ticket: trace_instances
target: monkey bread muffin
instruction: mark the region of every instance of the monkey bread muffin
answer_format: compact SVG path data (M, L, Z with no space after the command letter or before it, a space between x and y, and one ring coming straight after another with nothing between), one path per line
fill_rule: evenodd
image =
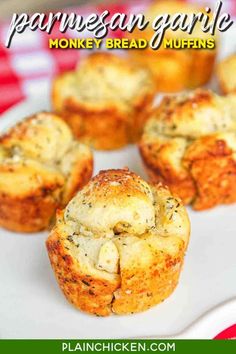
M220 87L221 91L225 94L227 94L231 92L236 92L236 54L232 54L232 55L226 58L220 62L217 66L217 74Z
M55 111L60 114L71 127L76 137L88 144L97 149L115 149L137 141L141 134L144 123L148 116L154 97L154 85L149 73L146 69L141 69L130 63L128 59L122 58L109 53L94 53L83 60L76 71L65 73L57 77L54 81L52 89L52 104Z
M169 186L172 192L177 194L185 204L192 204L194 209L199 210L210 208L218 204L231 203L236 201L236 119L235 110L236 96L232 95L221 97L207 90L197 90L193 92L164 98L147 123L140 144L140 151L148 174L152 182L161 182Z
M59 212L57 222L46 243L50 260L58 282L67 299L76 307L85 312L102 316L106 316L112 313L123 314L143 311L161 302L171 294L177 285L184 258L184 254L189 241L190 225L186 211L179 199L171 195L168 189L158 185L151 186L128 169L102 171L89 182L70 202L64 211Z
M33 232L48 228L55 215L56 208L65 206L73 196L90 178L92 174L93 160L90 148L74 140L71 130L61 118L51 113L42 112L34 115L17 124L6 133L0 137L0 225L10 230L22 232Z
M155 81L157 92L175 92L183 90L187 88L194 88L202 86L208 82L213 72L217 51L217 43L216 38L207 33L203 32L200 24L197 23L193 31L190 35L186 31L166 29L162 45L156 51L149 47L145 49L130 50L129 53L134 62L150 69ZM189 16L203 11L204 12L202 8L195 4L185 3L181 1L175 0L166 1L162 0L152 2L145 12L145 18L150 21L148 27L141 31L136 29L128 36L131 38L144 38L149 42L155 34L152 24L156 17L168 14L172 17L176 14L186 14ZM182 39L203 41L216 40L214 49L177 48L174 47L176 40L177 46ZM169 41L173 40L173 48L165 48L164 43L167 39Z

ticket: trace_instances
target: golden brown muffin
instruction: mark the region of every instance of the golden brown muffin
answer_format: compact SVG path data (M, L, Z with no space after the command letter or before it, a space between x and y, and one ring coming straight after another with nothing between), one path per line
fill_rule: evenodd
M140 151L148 174L152 182L162 182L170 187L171 191L180 196L185 204L193 204L193 209L200 210L210 208L218 204L231 203L236 201L236 117L235 110L236 98L232 95L221 97L207 90L197 90L193 92L164 98L160 105L147 123L140 145Z
M187 88L194 88L199 87L207 83L211 77L214 67L217 52L216 48L212 49L166 49L163 44L157 51L149 47L143 50L130 50L129 53L134 61L140 65L149 68L155 80L157 92L175 92L183 90ZM193 13L196 14L204 10L197 5L186 3L177 0L163 1L153 1L153 2L148 8L145 14L145 18L149 21L150 25L145 30L141 31L136 29L129 37L134 38L143 38L150 41L155 33L152 27L152 24L157 15L169 14L172 16L177 13L184 13L189 15ZM214 38L210 34L204 33L201 29L201 24L197 24L191 35L179 30L175 31L167 30L164 39L199 39L206 40Z
M60 75L54 81L52 89L52 101L53 107L65 120L71 127L75 135L82 141L93 146L95 149L115 149L136 141L140 137L144 123L148 116L154 97L154 85L149 73L144 69L137 68L126 59L107 53L94 53L84 59L78 68L78 70Z
M93 161L90 149L86 146L74 140L71 130L61 118L51 113L42 112L28 118L15 126L7 133L0 137L0 225L11 230L21 232L33 232L48 228L55 215L55 212L58 207L64 207L77 191L86 184L92 175Z
M231 92L236 92L236 54L233 54L222 61L218 64L217 69L217 74L220 87L221 91L225 94L227 94Z
M54 271L59 284L67 299L76 307L83 311L105 317L113 312L117 314L125 314L143 311L162 301L170 295L177 285L189 237L190 229L189 220L185 209L178 198L173 197L167 188L157 185L150 186L138 176L126 169L102 171L89 182L71 201L63 212L58 213L58 220L46 243L52 267Z

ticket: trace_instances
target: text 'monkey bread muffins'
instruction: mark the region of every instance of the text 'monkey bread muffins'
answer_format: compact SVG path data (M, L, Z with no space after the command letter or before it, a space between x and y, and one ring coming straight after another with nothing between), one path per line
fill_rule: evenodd
M0 136L0 225L6 228L14 231L31 232L37 231L47 228L55 215L56 207L64 207L74 195L90 178L92 174L93 160L90 148L74 140L71 130L62 119L54 114L43 112L34 115L23 121L12 128L4 135Z
M83 59L76 71L65 73L57 77L54 81L52 89L52 101L53 107L57 113L61 114L66 121L71 127L75 135L82 141L92 146L97 149L115 149L136 141L140 137L144 123L148 116L154 97L154 85L149 73L146 69L137 68L130 60L107 53L95 53Z
M236 53L235 53L221 61L217 66L217 74L220 87L221 91L225 94L227 94L231 92L236 92Z
M143 311L162 301L172 293L178 282L189 237L190 229L189 220L185 209L178 198L173 197L167 188L157 185L151 186L135 174L125 170L114 170L102 171L89 182L70 202L63 212L58 213L57 222L46 243L51 263L59 284L67 299L76 307L83 311L98 315L105 316L111 313L124 314Z
M230 95L221 97L207 90L198 90L191 93L168 97L164 98L146 125L140 144L140 151L148 174L152 182L162 182L170 187L171 191L179 195L186 204L192 203L195 210L201 210L210 208L216 205L236 202L236 95Z
M201 49L183 48L179 49L171 48L165 48L163 43L161 47L156 51L149 47L145 49L130 50L129 54L134 62L149 68L155 80L156 88L157 92L175 92L183 90L187 88L194 88L202 86L208 82L213 72L217 51L217 43L214 49ZM152 27L152 23L157 16L169 14L172 18L177 13L190 15L204 12L204 9L198 6L196 1L194 5L182 1L174 0L166 1L162 0L158 0L152 2L145 12L145 18L149 20L150 25L143 31L136 29L128 36L132 38L143 38L149 41L154 36L155 32ZM201 24L197 23L191 35L180 30L173 31L169 29L165 32L164 40L171 40L176 41L177 45L183 39L201 40L199 41L217 39L208 33L204 33L201 28Z

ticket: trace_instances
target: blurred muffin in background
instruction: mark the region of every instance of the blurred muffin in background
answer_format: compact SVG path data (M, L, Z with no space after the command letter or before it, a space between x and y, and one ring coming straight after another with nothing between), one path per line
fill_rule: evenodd
M54 80L52 90L52 104L55 111L61 115L70 126L77 138L97 149L115 149L137 141L141 135L143 126L148 117L153 101L155 93L155 86L149 71L131 64L129 59L119 57L109 53L102 52L92 54L83 60L76 71L65 73L59 76Z
M157 92L174 92L199 87L205 84L210 80L214 67L217 52L216 47L213 49L165 49L163 43L157 51L149 47L141 50L136 49L128 51L134 61L139 64L149 68L152 73L155 80ZM191 14L205 11L196 5L184 3L182 1L174 0L166 1L162 0L160 1L154 1L145 13L145 17L150 21L150 25L143 31L136 30L128 37L135 38L143 38L150 41L155 33L152 27L152 24L156 16L164 14L170 14L171 16L177 13ZM201 24L197 24L191 35L179 30L175 31L167 30L164 39L199 39L206 40L211 38L216 39L209 34L205 33L201 30Z
M217 75L221 91L225 94L236 91L236 53L235 53L221 61L217 66Z

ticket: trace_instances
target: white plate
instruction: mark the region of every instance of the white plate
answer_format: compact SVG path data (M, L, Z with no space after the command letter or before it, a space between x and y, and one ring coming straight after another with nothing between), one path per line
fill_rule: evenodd
M191 238L179 284L173 295L161 304L143 313L129 316L112 316L108 318L99 318L84 314L78 311L67 302L56 283L48 258L45 246L46 233L28 235L11 233L0 228L0 338L107 338L176 336L187 328L186 337L193 337L209 338L217 334L217 330L223 330L222 326L230 325L236 321L236 302L230 302L227 309L212 311L220 316L216 325L216 317L212 315L207 315L206 319L199 321L200 330L196 330L196 320L217 305L236 297L236 205L218 207L212 210L198 213L189 210L192 226ZM113 152L95 152L95 174L101 169L127 167L145 178L140 157L136 147L130 146L124 149ZM0 133L23 117L43 109L50 109L46 92L43 97L28 100L7 112L0 120ZM221 55L228 54L230 48L234 50L232 42L235 37L235 33L231 32L232 36L225 35ZM195 321L195 326L189 326ZM185 337L184 333L178 337Z
M110 338L133 337L170 336L180 332L211 308L218 304L236 296L236 263L235 259L236 241L236 205L218 207L212 210L203 212L195 212L189 210L192 226L191 239L179 285L173 294L163 303L143 313L129 316L112 316L108 318L99 318L84 314L76 310L66 301L57 284L50 266L44 242L48 233L43 233L28 235L11 233L0 228L0 277L1 281L0 300L0 337L5 338ZM101 169L122 167L127 166L144 177L142 166L136 147L132 146L113 152L95 152L95 174ZM0 121L0 131L4 130L22 117L42 109L49 109L49 103L43 98L32 100L19 105L6 114ZM236 305L234 304L235 313L230 312L236 321Z

